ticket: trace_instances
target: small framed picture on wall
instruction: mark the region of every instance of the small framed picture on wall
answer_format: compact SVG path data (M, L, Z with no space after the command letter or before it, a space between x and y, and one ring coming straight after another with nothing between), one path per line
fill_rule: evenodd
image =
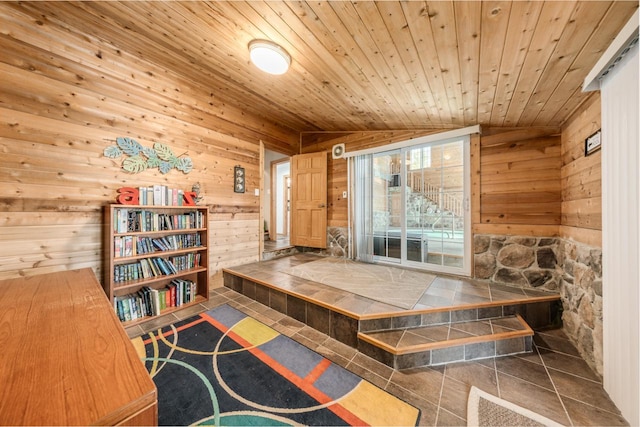
M234 169L234 192L237 193L245 193L245 170L243 167L239 166L235 166Z
M585 156L588 156L601 149L601 130L597 131L585 139Z

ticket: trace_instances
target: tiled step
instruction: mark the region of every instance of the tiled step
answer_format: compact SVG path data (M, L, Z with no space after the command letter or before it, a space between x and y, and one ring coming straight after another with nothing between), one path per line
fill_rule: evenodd
M454 362L474 360L523 353L532 351L532 338L534 332L520 315L516 315L496 318L457 322L435 325L400 328L361 332L358 333L358 350L367 355L395 369L404 369L422 366L431 366Z

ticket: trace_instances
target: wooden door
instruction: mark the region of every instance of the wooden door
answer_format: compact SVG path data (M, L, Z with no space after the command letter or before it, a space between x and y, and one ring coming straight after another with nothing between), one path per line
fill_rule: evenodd
M301 246L319 248L326 248L327 218L327 152L320 152L293 156L291 160L291 228L290 245Z

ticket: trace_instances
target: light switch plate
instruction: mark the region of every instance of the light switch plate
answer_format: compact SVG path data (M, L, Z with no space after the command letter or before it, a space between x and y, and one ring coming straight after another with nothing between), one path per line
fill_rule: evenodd
M347 191L343 191L342 196L343 198L347 198Z
M259 196L260 195L260 191L257 187L254 191L255 196Z

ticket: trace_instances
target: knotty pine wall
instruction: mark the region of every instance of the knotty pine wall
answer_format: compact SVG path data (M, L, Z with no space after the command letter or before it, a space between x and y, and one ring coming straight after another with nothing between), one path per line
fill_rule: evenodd
M596 91L567 122L562 129L562 167L561 171L562 187L562 220L560 230L560 235L591 246L602 247L602 208L601 185L601 150L585 157L584 146L586 138L601 128L601 107L600 92Z
M560 156L561 148L560 130L553 128L535 128L521 129L483 128L480 143L480 221L474 221L474 233L557 237L561 218L561 185L560 174L561 160Z
M74 31L73 27L29 12L29 5L0 1L0 154L0 279L87 267L91 267L102 281L102 206L115 201L117 187L162 184L187 190L199 182L203 198L200 204L210 206L210 265L213 284L219 283L220 268L259 260L259 199L253 192L259 185L259 140L263 139L296 146L299 136L292 134L283 139L282 129L271 128L269 124L231 109L209 109L213 95L198 81L190 81L136 55L119 49L108 42ZM168 145L176 155L187 154L193 159L194 169L189 175L173 170L164 176L155 169L132 175L121 170L121 159L111 160L102 155L104 148L113 144L117 136L127 136L150 148L156 141ZM235 165L246 167L247 193L233 193L232 172Z

